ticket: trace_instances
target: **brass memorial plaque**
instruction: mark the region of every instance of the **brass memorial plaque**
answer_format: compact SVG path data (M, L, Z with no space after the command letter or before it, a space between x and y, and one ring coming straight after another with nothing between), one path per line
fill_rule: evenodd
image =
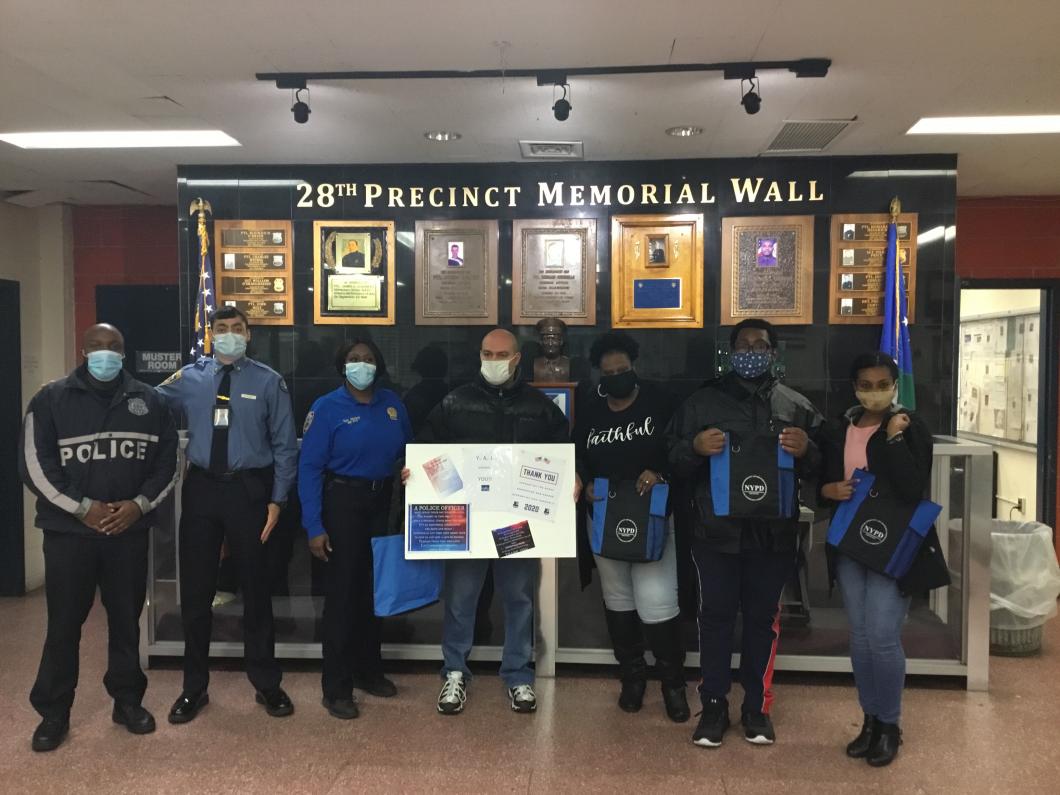
M592 219L554 219L550 220L513 220L513 293L512 316L514 325L534 324L545 317L561 318L566 325L595 325L596 245L596 221Z
M290 231L290 222L253 222L261 226L248 227L246 226L230 227L223 230L219 247L260 248L285 247L289 245Z
M236 306L246 313L251 323L258 325L293 325L293 268L292 225L289 221L219 220L214 222L215 250L215 282L217 306Z
M498 246L499 230L497 221L417 221L415 228L416 323L420 325L496 325L498 312L497 301Z
M835 324L882 324L884 308L883 295L886 288L886 245L889 214L841 214L831 217L831 269L829 307L829 322ZM897 216L898 259L905 282L909 323L914 322L915 313L918 216L914 213L902 213Z
M721 309L720 321L722 325L733 325L749 317L764 318L777 325L800 325L813 323L813 242L814 220L812 216L760 217L724 218L722 224Z

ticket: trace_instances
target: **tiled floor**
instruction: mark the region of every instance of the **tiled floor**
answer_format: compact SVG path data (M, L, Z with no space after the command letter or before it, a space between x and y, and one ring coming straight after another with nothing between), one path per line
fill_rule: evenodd
M251 687L237 670L213 674L210 706L190 725L175 727L165 721L166 710L179 691L179 671L151 671L146 703L160 721L156 734L136 738L110 722L110 704L101 684L105 647L105 623L98 605L85 628L80 687L67 743L51 754L33 754L28 741L38 719L26 700L40 653L44 614L43 598L38 594L21 600L0 598L0 792L206 793L417 792L811 792L1060 792L1060 631L1051 626L1043 656L1019 660L992 658L992 692L972 695L948 683L913 681L905 702L906 744L896 764L878 771L843 756L842 745L856 733L860 719L849 677L779 676L774 716L779 742L772 748L751 747L733 732L718 751L690 745L691 723L677 727L666 720L654 686L642 714L624 715L614 704L617 684L608 678L570 674L539 684L541 707L535 716L512 715L495 676L480 676L473 684L466 713L452 719L434 713L438 679L427 671L395 675L401 693L394 700L362 699L362 718L344 723L326 716L319 704L318 673L304 670L286 675L285 685L298 707L290 719L270 719L253 702Z

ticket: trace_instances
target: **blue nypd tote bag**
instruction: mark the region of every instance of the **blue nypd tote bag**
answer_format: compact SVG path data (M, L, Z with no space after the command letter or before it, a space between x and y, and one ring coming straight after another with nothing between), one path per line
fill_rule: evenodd
M939 505L924 499L915 503L898 498L886 484L867 471L856 469L853 475L856 484L852 498L841 503L835 512L827 534L827 543L871 570L899 580L910 569L926 536L943 508Z
M439 600L444 572L444 560L406 560L404 556L404 534L372 537L375 615L382 617L396 615L424 607Z
M796 511L794 457L780 447L776 434L737 435L726 432L724 449L710 458L711 494L715 515L724 517L770 519L793 517Z
M593 487L596 500L592 504L592 523L590 543L593 552L602 557L630 562L658 561L663 553L668 532L667 509L670 485L661 483L654 486L648 494L642 496L637 493L636 482L632 480L610 480L606 478L595 478Z

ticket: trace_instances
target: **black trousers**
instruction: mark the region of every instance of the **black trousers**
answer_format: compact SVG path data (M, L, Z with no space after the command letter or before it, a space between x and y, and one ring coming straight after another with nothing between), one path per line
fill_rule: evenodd
M769 713L773 702L772 681L779 631L779 602L784 585L795 568L796 552L750 551L733 554L715 552L698 540L693 540L693 556L698 572L701 590L699 612L700 650L702 680L699 690L702 700L727 697L731 684L731 659L737 613L742 613L742 633L740 679L744 692L742 710Z
M354 676L369 678L382 673L380 620L374 613L374 582L371 537L385 531L391 496L390 486L374 492L364 485L330 480L325 485L322 518L332 549L325 567L325 600L323 614L323 642L322 691L327 698L349 698L352 694Z
M193 467L189 472L184 484L179 539L181 610L185 643L183 692L191 694L206 690L209 682L209 649L212 630L212 604L217 585L219 558L222 543L226 540L244 602L243 625L245 666L248 678L256 689L264 691L279 687L283 675L274 654L274 629L267 546L259 541L267 516L268 491L258 482L252 488L243 477L222 482Z
M92 607L98 586L108 621L108 665L103 684L113 699L124 704L140 705L148 683L139 662L139 618L144 605L147 584L148 536L146 531L129 532L114 536L88 536L45 531L43 544L48 619L47 634L37 678L30 695L31 704L42 717L62 719L69 715L78 681L81 628Z

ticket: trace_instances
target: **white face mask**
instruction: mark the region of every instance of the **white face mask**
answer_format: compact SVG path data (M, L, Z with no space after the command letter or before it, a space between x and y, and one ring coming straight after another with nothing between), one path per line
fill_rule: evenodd
M510 360L482 360L480 370L483 378L490 384L494 386L499 386L504 384L511 378L510 365Z

